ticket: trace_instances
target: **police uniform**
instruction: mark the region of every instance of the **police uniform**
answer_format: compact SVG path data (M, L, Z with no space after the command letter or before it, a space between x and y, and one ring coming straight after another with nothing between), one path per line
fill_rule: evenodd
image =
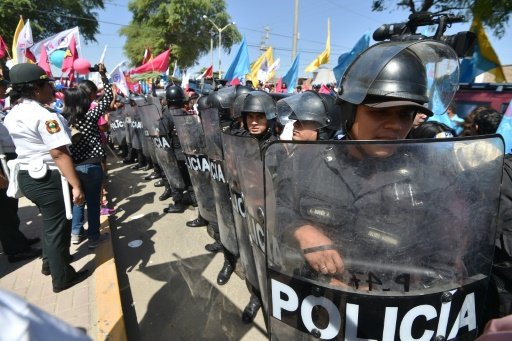
M280 233L282 238L288 238L287 245L295 245L292 234L300 226L313 225L332 241L331 249L340 250L344 260L357 260L376 268L382 268L385 264L378 264L382 260L387 260L385 265L399 269L404 266L414 266L418 269L428 267L437 268L439 278L453 278L453 274L444 272L453 268L454 260L450 252L457 245L445 245L443 241L463 240L461 238L447 237L451 233L463 234L461 230L451 229L447 225L455 227L462 225L451 211L449 199L443 194L457 191L458 182L451 182L442 177L432 181L432 175L423 171L422 163L429 160L420 160L408 153L405 147L399 148L391 157L359 159L347 153L345 149L334 149L326 147L324 151L311 160L311 155L303 155L293 160L282 161L291 163L288 168L298 172L305 181L291 185L290 179L284 178L280 181L281 195L278 199L278 208L276 222L287 218L289 222ZM425 218L425 204L434 202L438 202L436 220ZM435 251L435 258L430 247L432 245L443 246ZM305 254L320 250L302 250ZM426 240L432 241L430 245L424 245ZM448 176L449 180L456 176ZM431 157L441 157L437 154Z
M87 270L77 273L69 263L71 258L69 252L71 229L71 222L67 219L63 194L61 175L55 164L49 150L71 145L70 134L66 120L59 114L49 111L38 102L27 98L22 98L21 102L12 109L5 120L5 124L14 142L18 156L17 161L20 166L18 176L18 182L20 190L26 197L37 205L43 217L43 274L51 273L54 291L59 292L82 280L87 277ZM30 83L40 80L49 80L43 69L33 64L18 64L9 71L13 85ZM30 175L28 169L36 160L43 163L36 179Z
M41 255L41 249L30 248L30 245L39 241L39 238L27 239L23 233L19 230L20 221L18 215L18 199L7 196L7 189L0 189L0 215L3 221L2 227L0 230L0 242L6 255L7 255L10 262L33 258ZM16 158L15 149L14 145L5 126L0 121L0 157L5 157L5 160L2 160L2 166L0 169L0 176L7 177L6 161Z

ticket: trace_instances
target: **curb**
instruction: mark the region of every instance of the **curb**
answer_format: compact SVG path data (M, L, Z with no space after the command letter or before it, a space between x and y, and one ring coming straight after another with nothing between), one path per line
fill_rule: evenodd
M105 340L120 341L127 340L126 332L122 308L115 261L113 251L112 234L110 229L108 216L101 216L100 224L100 229L102 233L108 233L110 236L106 242L99 245L96 249L96 268L95 272L96 282L96 301L97 321L98 334L96 340L101 341Z

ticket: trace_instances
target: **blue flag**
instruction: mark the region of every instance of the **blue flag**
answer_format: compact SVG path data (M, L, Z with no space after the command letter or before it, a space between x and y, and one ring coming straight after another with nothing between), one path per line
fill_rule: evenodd
M457 128L454 122L450 118L446 112L445 113L446 108L442 101L437 88L431 87L433 94L432 107L431 109L434 114L433 116L428 118L428 121L436 121L444 124L453 129L457 131Z
M247 46L245 38L244 38L237 53L235 58L223 78L230 81L236 78L240 78L245 77L246 74L250 73L250 68L249 55Z
M501 134L505 141L505 154L512 154L512 100L511 100L505 113L499 125L496 133Z
M286 84L287 86L288 93L292 93L296 90L295 89L298 79L299 64L300 58L300 53L296 55L295 59L290 68L282 78L282 82Z
M339 56L338 60L338 64L333 70L337 83L339 84L341 80L344 73L348 67L357 56L369 47L370 37L369 33L367 33L361 37L351 51L343 54Z

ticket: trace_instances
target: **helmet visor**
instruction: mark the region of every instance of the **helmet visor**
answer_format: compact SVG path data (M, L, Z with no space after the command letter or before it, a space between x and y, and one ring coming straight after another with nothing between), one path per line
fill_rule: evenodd
M417 59L423 66L427 78L426 83L426 95L429 101L424 105L435 113L440 114L444 112L451 101L458 87L459 75L459 67L458 58L455 51L443 42L430 40L407 42L389 42L377 44L369 48L354 61L345 73L341 82L342 91L341 99L353 104L361 104L384 68L401 52L407 49L414 54ZM390 97L401 98L400 93L389 95ZM401 70L405 72L413 70Z
M328 126L330 122L323 99L314 92L303 92L305 93L298 94L282 99L277 102L277 117L282 124L286 124L289 120L310 121L315 122L318 129Z

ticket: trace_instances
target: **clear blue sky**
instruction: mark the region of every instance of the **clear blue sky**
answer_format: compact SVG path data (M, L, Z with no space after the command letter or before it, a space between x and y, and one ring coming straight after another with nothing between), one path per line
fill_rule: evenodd
M409 13L397 10L381 12L371 12L371 0L300 0L299 13L299 35L298 52L301 52L300 76L308 76L304 71L305 67L320 53L324 50L327 33L327 18L331 17L331 67L335 66L339 55L350 50L359 38L366 32L372 32L382 24L406 21ZM261 53L259 47L265 36L265 28L270 29L265 45L274 47L274 59L281 58L281 66L277 74L282 76L291 66L294 0L260 0L256 1L238 0L226 0L228 12L248 44L250 60L254 61ZM97 36L97 44L82 45L82 55L92 63L99 59L105 45L108 45L105 63L109 70L126 58L123 54L123 46L125 38L120 36L118 32L122 25L127 25L131 19L131 13L128 9L128 0L105 0L105 10L99 12L100 32ZM499 40L488 31L488 35L495 50L503 65L512 64L512 26L510 22L505 37ZM222 68L224 73L233 60L239 45L235 45L230 54L222 53ZM191 71L196 71L211 64L211 54L207 53ZM470 22L462 24L455 24L447 30L446 35L469 29ZM218 69L218 51L214 49L214 71ZM207 20L204 25L211 25Z

